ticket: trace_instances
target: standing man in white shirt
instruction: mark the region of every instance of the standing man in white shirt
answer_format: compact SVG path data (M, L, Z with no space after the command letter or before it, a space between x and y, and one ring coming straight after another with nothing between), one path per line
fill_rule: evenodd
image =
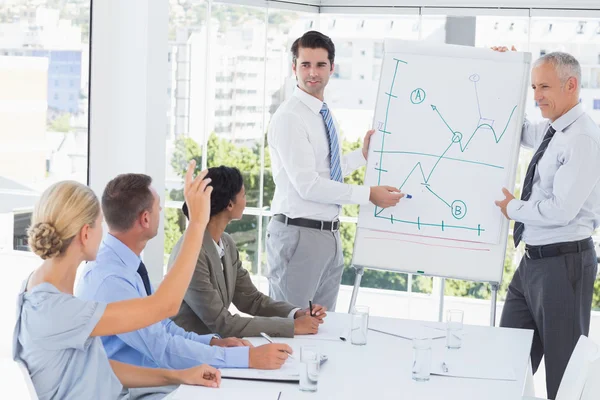
M507 218L515 220L513 235L515 247L521 241L525 241L525 254L510 283L500 323L502 327L534 329L531 359L534 373L545 356L547 396L554 399L569 359L581 334L588 336L594 282L597 272L597 260L591 235L600 222L600 129L584 111L579 101L581 69L578 61L570 54L556 52L547 54L536 61L532 70L531 81L535 99L546 121L536 124L525 121L521 139L522 145L536 150L527 170L520 199L516 199L507 189L503 189L505 200L495 202ZM506 51L505 46L494 50Z
M404 195L397 188L386 186L364 186L345 184L342 178L365 164L370 138L374 130L368 131L364 139L363 148L342 156L341 141L330 110L324 100L324 90L334 69L335 47L330 38L316 31L309 31L294 42L291 49L293 56L292 68L296 76L297 85L292 97L282 104L272 118L268 132L268 139L272 162L272 171L276 188L271 207L274 215L268 227L266 244L269 269L270 297L307 308L311 300L334 312L343 270L343 255L339 232L339 216L342 204L368 204L369 201L382 208L395 206Z

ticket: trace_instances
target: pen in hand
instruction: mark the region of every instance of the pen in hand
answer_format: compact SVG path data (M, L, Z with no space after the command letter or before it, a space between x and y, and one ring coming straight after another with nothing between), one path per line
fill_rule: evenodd
M260 335L264 338L270 343L275 343L271 337L264 332L260 332ZM291 353L287 352L286 352L291 359L295 359L295 358Z
M312 306L312 302L313 301L309 300L309 306L310 316L313 317L314 315L313 316Z

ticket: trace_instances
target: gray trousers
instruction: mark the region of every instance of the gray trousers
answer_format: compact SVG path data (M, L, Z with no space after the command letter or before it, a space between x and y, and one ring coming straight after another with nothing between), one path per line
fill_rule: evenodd
M580 336L588 335L590 323L593 287L597 272L597 260L594 248L581 252L534 260L524 256L510 283L499 326L506 327L532 329L534 334L531 352L532 369L535 374L543 356L545 357L546 381L548 399L554 399L571 354Z
M266 248L269 268L268 277L270 286L269 295L274 299L280 301L286 301L298 307L307 308L311 299L313 303L325 306L329 310L334 311L340 286L344 263L339 232L331 232L288 225L278 221L271 220L267 228Z

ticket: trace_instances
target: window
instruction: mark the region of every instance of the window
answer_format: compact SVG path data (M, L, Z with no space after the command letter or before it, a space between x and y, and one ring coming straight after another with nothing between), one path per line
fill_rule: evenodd
M531 27L529 48L532 53L541 55L556 51L563 51L571 54L577 58L582 67L581 98L583 102L591 102L593 98L600 97L594 94L600 89L600 61L598 57L600 50L600 40L594 29L598 26L599 19L563 18L539 17L541 18L531 18ZM542 118L538 108L527 108L528 117L532 113L533 118ZM595 113L590 113L593 119L600 125L600 117ZM548 25L552 25L552 31L548 32ZM532 94L530 89L529 95L531 99Z
M383 57L384 51L384 47L383 42L377 42L373 43L373 48L374 58L377 59L382 59Z
M87 184L87 162L82 163L73 171L68 158L77 157L87 161L87 123L88 104L87 99L78 99L77 106L71 103L61 108L60 100L66 99L67 94L60 93L61 79L55 73L55 63L51 54L52 48L69 47L81 52L89 47L88 36L81 34L89 25L90 1L67 0L59 2L42 0L35 3L27 2L0 2L0 18L3 34L0 50L0 191L0 253L15 250L28 252L26 231L30 224L32 210L40 192L56 181L70 179ZM71 126L71 108L81 109L85 116L77 121L77 130ZM34 36L26 34L36 29L36 24L43 25L43 29L37 29ZM24 18L19 18L19 11L23 12ZM11 276L11 270L7 269L5 273Z
M336 46L336 58L349 58L353 56L353 43L350 41L340 41L342 42L337 45ZM338 29L342 29L340 24L339 24L335 27Z
M336 63L334 66L334 73L332 77L337 79L344 80L348 80L352 79L352 70L353 66L352 63L343 63L345 64Z
M476 34L475 41L477 47L490 47L496 45L513 45L519 50L527 50L528 44L528 39L529 19L520 17L492 16L476 16Z
M332 78L340 78L340 74L339 72L341 67L339 62L336 62L334 65L334 71L332 75Z
M213 24L210 38L206 34L206 3L195 0L187 10L171 1L170 31L190 31L184 39L191 44L191 57L187 60L181 58L173 68L189 68L189 81L174 82L170 86L189 86L190 116L190 135L175 135L172 144L167 145L167 160L178 160L185 149L201 156L203 146L207 146L207 165L211 167L223 164L239 168L244 177L247 202L246 214L242 220L230 223L227 230L236 241L245 267L253 273L260 273L261 267L266 262L263 247L267 216L261 216L270 205L274 189L270 168L270 159L264 146L265 123L289 94L294 82L291 73L290 41L311 28L315 16L291 11L224 4L213 2L212 9ZM178 209L167 209L165 223L167 235L164 251L168 254L181 233L181 215ZM193 82L204 82L206 67L202 56L194 58L195 51L199 55L208 41L212 58L216 59L211 76L210 90L206 91L203 85L194 86ZM170 200L180 200L181 176L181 169L171 174ZM266 30L268 47L264 41ZM193 104L204 105L197 109Z
M600 89L600 63L599 61L596 68L591 68L590 71L590 78L588 87L591 89ZM583 75L583 71L586 68L582 69L582 73Z
M169 90L178 96L169 99L170 130L174 133L167 136L167 184L169 200L165 218L166 239L164 252L168 254L183 228L179 207L181 198L181 159L191 153L201 158L206 151L205 163L209 166L224 164L236 166L243 172L247 188L248 206L243 219L228 228L235 237L246 267L260 276L266 265L264 242L274 188L265 136L271 116L292 93L295 86L289 51L292 42L308 30L318 29L332 38L337 48L335 68L325 94L346 139L345 148L358 148L365 133L372 124L385 38L445 43L447 15L404 16L400 15L344 15L294 12L270 7L258 7L212 1L209 14L204 0L170 1L169 56ZM600 46L597 32L598 20L577 18L538 18L484 15L476 17L475 44L480 48L500 44L514 44L518 49L541 55L558 50L568 51L576 55L582 63L582 101L598 110L600 96L591 91L600 89ZM432 279L376 272L363 280L364 285L414 291L432 292ZM346 206L343 210L342 234L345 263L350 263L358 207ZM449 280L447 293L481 298L489 295L483 285ZM528 117L534 119L541 116L530 92L526 105ZM516 266L510 262L505 268L505 283ZM362 172L349 179L351 183L362 183ZM351 283L354 275L347 269L343 283ZM209 65L203 59L208 50L215 64ZM524 153L519 164L527 166L528 155ZM506 256L510 261L517 255L509 248ZM522 166L517 182L525 175ZM600 112L591 114L598 121Z
M372 80L377 82L378 83L380 77L381 69L381 64L374 64L372 68Z
M31 224L32 212L15 212L13 219L13 249L20 251L29 251L26 232L28 228Z
M368 17L353 15L320 14L320 23L323 33L331 37L337 48L342 48L342 54L352 55L351 51L354 43L367 50L364 57L342 58L336 63L334 73L329 83L326 94L329 98L329 105L333 111L346 139L354 144L361 139L372 124L382 58L384 54L384 38L397 38L405 40L418 40L419 32L413 32L413 25L418 22L418 16L406 16L368 15ZM361 93L357 94L354 85L353 78L356 83L360 80ZM358 32L353 28L363 23L363 29ZM329 21L333 20L337 21L334 27Z

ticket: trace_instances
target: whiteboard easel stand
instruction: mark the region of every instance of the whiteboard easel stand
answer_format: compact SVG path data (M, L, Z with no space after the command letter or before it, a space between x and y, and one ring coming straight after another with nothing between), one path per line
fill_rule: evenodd
M496 312L497 296L500 284L496 282L490 282L492 290L491 306L490 325L491 327L495 326L496 316Z
M355 271L355 280L348 311L349 315L355 306L361 282L365 267L353 265L352 267ZM497 297L499 286L499 282L488 282L491 286L492 291L490 315L490 326L495 326ZM441 280L439 296L439 311L438 318L439 322L443 322L444 300L445 277L441 277ZM411 273L394 270L393 272L412 274Z
M438 321L443 323L444 303L445 281L445 277L440 279L439 298Z
M510 66L513 62L518 64L511 72L516 78L510 81L518 83L520 76L521 94L513 110L517 114L514 123L514 136L518 138L524 122L524 115L531 62L531 53L510 52L502 55L496 52L467 46L445 45L425 45L420 42L386 39L384 43L384 53L373 123L373 127L377 127L381 121L385 121L382 132L389 134L394 130L388 126L387 113L391 99L398 97L391 93L394 86L395 76L399 64L408 65L410 61L405 56L449 57L458 60L480 60L505 63ZM458 259L454 249L439 252L443 258L453 257L452 269L435 268L428 274L421 274L427 276L490 283L492 291L490 317L490 325L495 326L497 294L502 277L508 234L509 222L503 219L499 243L489 243L488 249L480 249L490 252L479 257L469 256L470 268L466 273L462 270L465 259ZM377 243L368 251L364 251L365 246L360 246L361 240L367 239L365 235L361 235L361 220L363 205L358 220L352 263L356 273L349 311L351 312L355 305L364 269L362 265L374 265L373 269L404 273L415 273L415 271L407 272L408 266L394 265L394 254L402 251L405 258L423 259L422 254L407 245L395 248L391 254L386 247ZM520 140L514 140L512 151L506 150L507 154L514 162L506 167L507 172L503 186L514 187L516 177L520 144ZM444 301L444 279L441 279L438 318L442 321ZM497 271L488 270L482 271L473 267L474 263L499 266ZM431 254L424 258L423 263L433 265L440 256ZM395 74L390 86L384 79L386 68ZM381 169L380 165L374 165L370 156L367 161L367 171ZM376 252L378 257L385 260L370 264L371 252ZM489 67L488 74L503 74L505 70L494 70ZM405 79L417 80L418 76L404 75ZM365 173L365 185L371 185L367 173ZM506 94L506 99L511 98L512 93L518 93L511 89L511 95ZM377 116L383 116L383 107L385 107L385 119ZM406 124L403 120L401 126L406 130ZM465 69L471 73L472 65ZM395 59L394 55L403 55ZM510 126L508 121L505 130Z

